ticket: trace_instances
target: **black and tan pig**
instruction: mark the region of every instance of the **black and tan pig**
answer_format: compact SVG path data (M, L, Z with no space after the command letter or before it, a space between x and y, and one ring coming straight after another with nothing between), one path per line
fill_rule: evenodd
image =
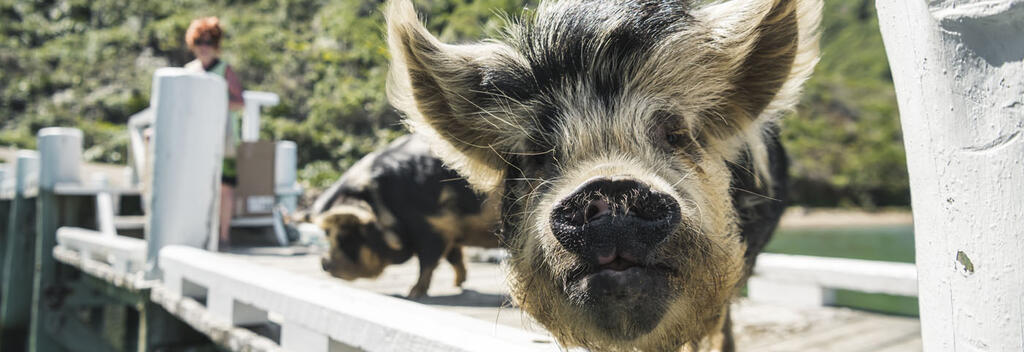
M494 248L500 243L494 232L498 225L498 203L474 192L465 180L446 167L431 153L427 144L415 134L399 138L386 147L366 156L355 164L314 203L311 218L327 235L330 247L321 260L323 269L332 275L347 280L378 277L387 265L402 263L416 255L420 267L419 278L408 294L411 299L425 295L430 285L433 272L443 257L453 266L456 273L455 285L460 286L467 279L462 248L468 246Z

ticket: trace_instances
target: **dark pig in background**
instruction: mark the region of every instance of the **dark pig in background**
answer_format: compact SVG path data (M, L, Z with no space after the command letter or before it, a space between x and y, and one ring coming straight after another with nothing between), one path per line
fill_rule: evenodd
M493 248L500 245L494 231L498 224L498 201L487 201L485 196L475 193L464 179L446 167L431 153L428 145L416 135L408 135L399 138L383 149L369 154L352 166L344 175L314 202L311 218L327 235L330 247L322 259L322 268L333 276L347 280L378 277L387 265L402 263L414 255L418 257L420 268L419 279L407 295L411 298L424 296L428 290L433 272L443 256L453 267L456 273L455 286L461 286L467 276L461 247L470 246Z

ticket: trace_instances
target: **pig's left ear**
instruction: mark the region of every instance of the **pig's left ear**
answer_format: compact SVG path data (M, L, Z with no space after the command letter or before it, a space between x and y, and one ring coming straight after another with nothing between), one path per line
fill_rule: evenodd
M391 103L406 114L406 123L417 133L425 135L446 165L455 169L476 188L484 191L492 189L500 181L505 165L503 155L513 148L516 138L522 134L512 120L493 101L493 97L481 92L485 69L489 63L494 63L510 50L507 46L497 43L470 45L450 45L442 43L427 31L418 18L409 0L392 0L388 5L386 14L391 61L388 93Z
M818 31L822 4L821 0L732 0L704 7L696 12L695 17L712 27L712 35L720 48L731 86L721 106L713 114L726 118L718 119L719 125L709 127L720 137L727 135L761 118L772 119L791 109L798 103L802 85L812 72L818 60Z

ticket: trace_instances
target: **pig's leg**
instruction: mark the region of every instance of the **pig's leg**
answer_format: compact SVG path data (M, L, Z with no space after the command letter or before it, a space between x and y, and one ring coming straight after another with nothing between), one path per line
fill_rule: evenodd
M418 255L420 271L418 280L408 294L408 298L417 298L425 296L430 285L433 273L439 263L440 259L444 254L446 248L443 242L434 243L433 241L428 241L420 250ZM435 233L434 238L440 238Z
M736 350L734 341L733 336L730 310L727 306L726 310L726 314L724 324L722 330L722 339L720 351L723 352L733 352Z
M462 248L461 246L453 246L448 252L445 259L452 265L455 271L455 286L460 288L466 279L466 269L463 257Z

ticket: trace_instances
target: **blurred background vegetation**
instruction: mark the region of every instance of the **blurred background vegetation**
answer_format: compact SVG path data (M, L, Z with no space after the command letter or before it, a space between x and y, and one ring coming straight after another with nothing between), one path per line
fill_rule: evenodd
M124 126L129 116L148 106L151 76L158 67L181 66L191 59L182 37L193 17L218 15L226 32L222 55L238 72L246 89L275 92L281 96L282 104L264 111L262 130L265 138L294 140L299 145L300 180L313 189L325 187L358 158L403 132L397 114L384 97L387 55L380 0L160 0L0 0L0 144L34 149L36 130L49 126L75 126L84 130L87 160L125 164L128 137ZM909 205L909 189L895 97L872 0L825 1L821 61L808 85L799 113L785 119L784 138L792 160L795 203L812 206L876 207ZM417 5L427 18L431 30L447 42L472 41L499 31L501 13L516 14L537 1L517 0L417 0Z

